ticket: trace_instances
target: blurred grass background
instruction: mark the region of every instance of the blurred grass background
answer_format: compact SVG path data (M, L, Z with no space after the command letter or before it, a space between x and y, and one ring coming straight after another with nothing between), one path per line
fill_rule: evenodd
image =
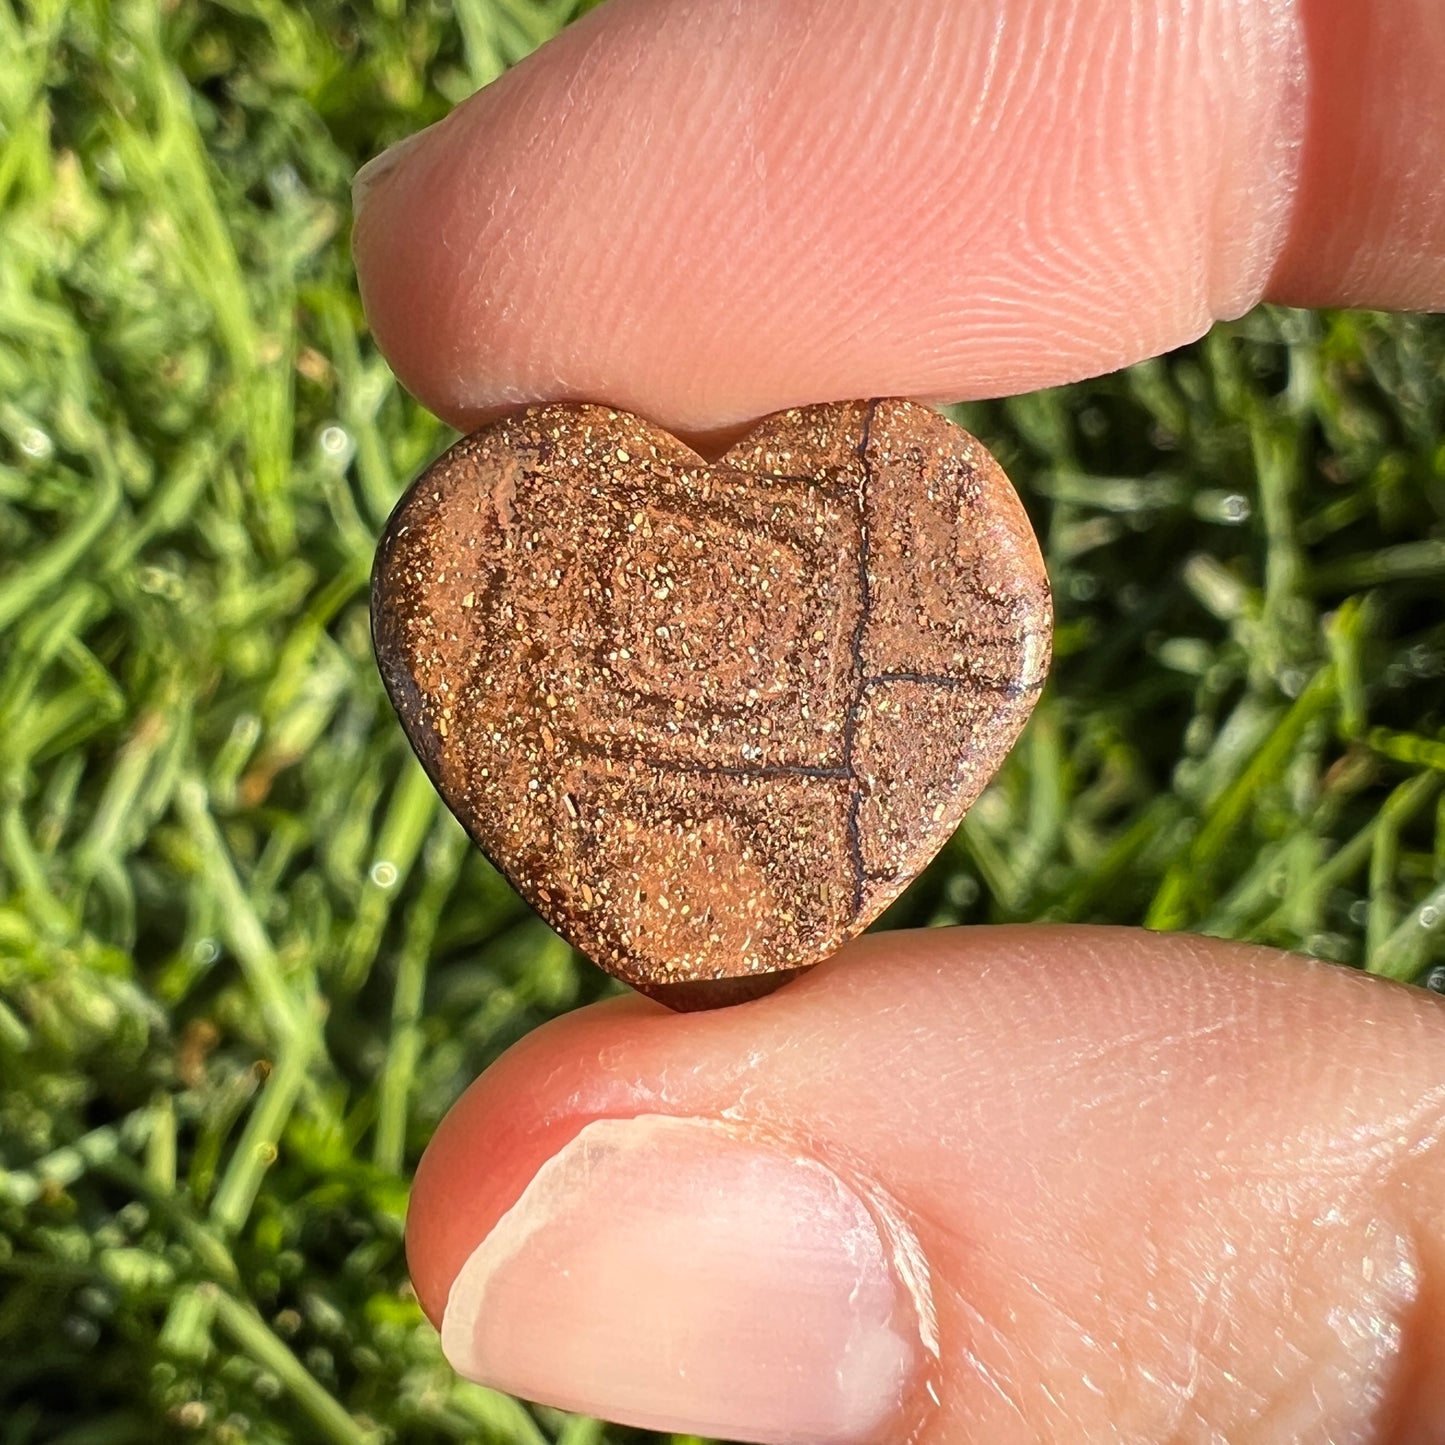
M303 7L266 0L0 1L0 1442L589 1441L623 1436L453 1380L407 1288L400 1240L408 1179L428 1135L466 1082L529 1027L607 989L511 896L436 802L385 705L369 651L365 586L375 535L397 492L447 437L398 390L366 335L349 266L347 186L355 165L498 74L571 17L578 0L325 0ZM1056 676L1021 746L940 859L885 918L885 926L1044 918L1117 921L1260 940L1445 989L1445 610L1445 328L1439 320L1261 311L1174 355L1086 385L960 410L1018 480L1045 541L1059 606Z

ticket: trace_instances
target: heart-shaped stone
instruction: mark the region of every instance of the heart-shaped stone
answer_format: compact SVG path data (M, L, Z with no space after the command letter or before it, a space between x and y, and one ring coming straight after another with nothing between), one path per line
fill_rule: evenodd
M887 400L810 407L772 415L714 465L647 421L597 406L561 404L523 412L461 440L419 477L388 521L373 574L373 630L381 674L414 748L442 796L480 847L553 927L606 970L678 1008L747 998L823 958L867 925L937 853L1015 742L1043 682L1050 654L1051 604L1039 549L1019 500L994 460L974 438L924 406Z

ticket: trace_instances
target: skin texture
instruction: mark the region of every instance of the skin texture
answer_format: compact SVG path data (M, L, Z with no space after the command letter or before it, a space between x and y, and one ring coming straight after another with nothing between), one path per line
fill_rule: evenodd
M1428 307L1445 286L1444 11L1437 1L1140 0L1106 5L1075 0L917 0L902 9L865 0L613 0L459 108L373 183L354 238L367 315L405 385L462 429L524 403L567 398L612 403L695 438L787 406L877 394L948 398L1017 392L1102 372L1183 343L1266 296L1300 303Z
M371 323L406 386L463 428L527 402L582 398L627 407L715 451L742 424L780 407L859 395L978 396L1060 382L1160 352L1266 296L1298 303L1425 307L1445 302L1445 25L1438 0L1083 3L823 0L613 0L363 179L355 242ZM1438 1441L1445 1437L1445 1025L1439 1000L1262 951L1120 931L1030 929L868 938L774 996L714 1015L673 1016L639 999L586 1011L537 1032L492 1069L443 1124L418 1176L408 1240L419 1297L438 1322L457 1271L537 1176L592 1121L659 1114L719 1121L887 1195L926 1259L939 1331L933 1403L869 1434L874 1441ZM577 1309L517 1306L505 1323L543 1341L553 1376L528 1378L532 1393L611 1414L616 1374L588 1372ZM748 1405L743 1348L719 1339L711 1363L737 1362L739 1407ZM786 1438L759 1416L755 1438Z
M1445 1156L1445 1012L1436 998L1260 948L1102 928L1008 928L868 936L784 991L730 1010L678 1017L637 999L581 1011L536 1031L465 1094L434 1139L418 1176L408 1234L415 1282L425 1309L438 1322L453 1275L541 1166L591 1119L655 1114L728 1121L883 1187L910 1219L933 1276L941 1350L940 1407L926 1416L924 1440L1205 1440L1205 1422L1227 1440L1439 1441L1445 1431ZM1375 1320L1393 1339L1371 1340Z

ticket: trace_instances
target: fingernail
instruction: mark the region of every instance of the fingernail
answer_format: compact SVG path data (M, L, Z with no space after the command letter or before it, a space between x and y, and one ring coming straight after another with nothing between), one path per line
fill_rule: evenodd
M721 1122L647 1116L593 1122L547 1163L462 1268L452 1286L442 1325L443 1350L459 1374L524 1398L638 1427L776 1445L874 1440L905 1409L930 1351L931 1316L915 1243L899 1240L858 1192L821 1164L758 1141Z
M424 129L402 139L363 165L356 174L352 183L352 203L353 215L359 214L368 195L374 193L394 170L405 155L436 127L429 126Z

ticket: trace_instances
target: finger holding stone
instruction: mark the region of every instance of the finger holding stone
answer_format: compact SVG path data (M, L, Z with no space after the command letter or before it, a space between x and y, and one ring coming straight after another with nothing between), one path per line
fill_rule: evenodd
M1445 44L1438 0L1384 0L1341 7L1332 0L1166 0L1143 8L1010 0L981 5L932 0L883 7L868 0L740 0L611 0L360 178L355 252L369 319L403 382L428 405L464 429L533 400L576 399L618 404L697 440L790 405L876 395L954 398L1025 390L1111 369L1179 344L1266 296L1297 302L1423 307L1445 301Z
M419 1170L407 1239L416 1287L457 1369L490 1385L628 1423L746 1440L847 1442L1227 1439L1234 1445L1329 1440L1425 1445L1445 1436L1445 1016L1438 998L1266 950L1131 930L1032 927L873 935L767 999L714 1013L673 1016L637 998L579 1012L531 1034L472 1088L441 1127Z

